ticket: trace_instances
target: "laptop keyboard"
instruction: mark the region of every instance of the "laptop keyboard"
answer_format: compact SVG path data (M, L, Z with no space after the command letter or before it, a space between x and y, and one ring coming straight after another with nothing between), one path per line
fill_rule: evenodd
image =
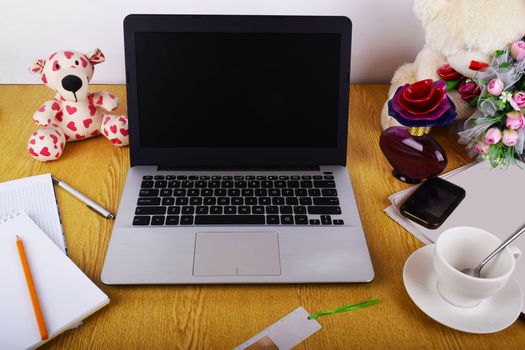
M170 175L149 175L143 176L133 222L134 226L189 225L344 225L343 220L331 217L342 214L333 174L326 172L322 175L283 176L251 175L224 176Z

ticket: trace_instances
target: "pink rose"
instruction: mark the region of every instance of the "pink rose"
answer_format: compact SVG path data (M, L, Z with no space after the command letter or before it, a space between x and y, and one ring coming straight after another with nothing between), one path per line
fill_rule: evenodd
M517 130L522 129L525 123L525 118L523 114L521 112L517 111L513 111L508 113L507 114L506 124L507 128Z
M525 107L525 92L518 92L513 95L512 99L518 108L522 108Z
M525 56L525 42L520 40L512 43L511 48L511 54L514 59L518 60L522 60Z
M476 145L475 150L478 154L485 154L487 153L489 148L491 146L483 142L480 142Z
M504 89L504 85L502 81L498 78L493 78L489 83L487 87L489 93L494 96L500 96Z
M485 135L485 142L489 144L494 144L498 143L501 139L502 135L501 136L501 131L497 128L492 128L488 129Z
M517 131L509 129L508 129L504 131L502 135L502 140L503 144L510 147L515 146L518 140L518 135Z

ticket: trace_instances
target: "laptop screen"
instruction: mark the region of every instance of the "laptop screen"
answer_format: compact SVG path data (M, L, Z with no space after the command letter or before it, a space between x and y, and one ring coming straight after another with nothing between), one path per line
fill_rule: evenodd
M341 33L305 33L187 32L135 32L135 42L139 136L140 146L147 148L183 148L218 147L222 148L271 147L285 148L292 147L336 147L338 131L341 43Z

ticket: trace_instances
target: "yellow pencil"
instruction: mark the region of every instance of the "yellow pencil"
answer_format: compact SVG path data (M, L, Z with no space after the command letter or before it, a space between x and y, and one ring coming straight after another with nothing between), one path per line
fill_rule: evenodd
M31 299L36 319L42 340L46 340L48 338L48 334L47 329L40 306L36 290L27 258L24 248L23 243L18 234L16 242L17 247L24 273L28 289Z

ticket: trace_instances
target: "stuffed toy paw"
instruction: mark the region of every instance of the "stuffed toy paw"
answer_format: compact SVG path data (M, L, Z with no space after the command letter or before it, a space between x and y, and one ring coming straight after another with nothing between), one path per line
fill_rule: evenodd
M54 53L46 59L38 59L29 68L31 73L40 75L42 82L57 93L55 97L41 105L34 113L33 119L41 128L32 134L28 142L28 152L35 160L48 161L59 159L64 150L67 141L77 141L103 134L114 146L125 146L129 144L127 116L117 116L107 113L115 110L118 106L119 102L117 97L107 92L88 92L88 86L94 72L94 65L104 62L104 55L98 48L87 54L71 51L59 51Z

